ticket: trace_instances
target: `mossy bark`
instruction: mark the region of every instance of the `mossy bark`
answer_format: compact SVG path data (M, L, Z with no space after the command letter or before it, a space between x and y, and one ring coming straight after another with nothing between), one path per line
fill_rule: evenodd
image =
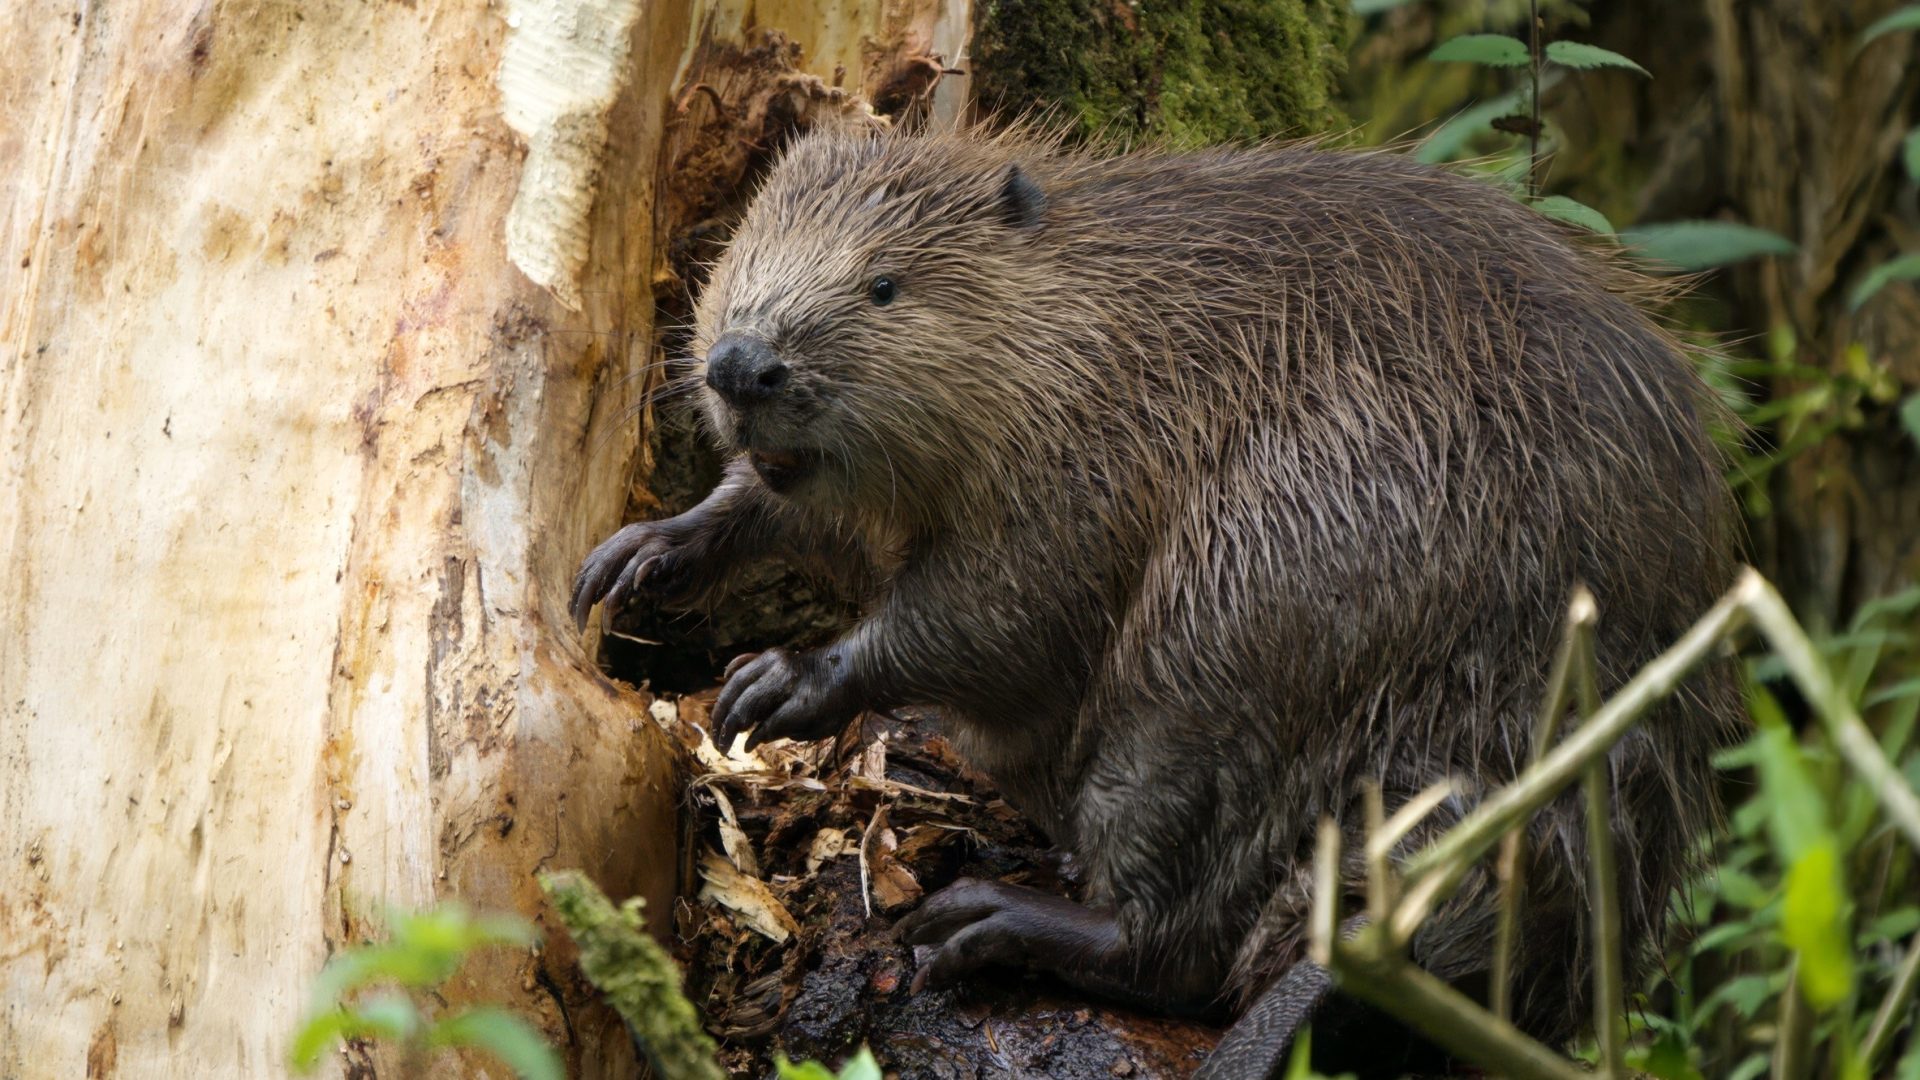
M976 6L970 69L976 102L1000 113L1022 114L1036 108L1054 109L1084 135L1164 138L1180 144L1311 134L1345 122L1333 98L1344 63L1348 18L1345 0L992 0Z

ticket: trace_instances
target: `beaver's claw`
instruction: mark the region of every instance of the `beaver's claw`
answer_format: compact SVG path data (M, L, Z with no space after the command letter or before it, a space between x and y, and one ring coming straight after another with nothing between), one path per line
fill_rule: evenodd
M747 749L774 739L814 740L838 734L860 710L843 659L829 649L797 654L778 648L737 658L726 671L726 682L709 717L717 746L727 749L739 733L750 732Z
M634 523L619 530L587 556L575 578L569 609L578 630L584 630L589 612L597 601L603 604L609 615L618 613L629 599L643 591L659 602L671 602L684 592L690 562L685 531L672 520Z

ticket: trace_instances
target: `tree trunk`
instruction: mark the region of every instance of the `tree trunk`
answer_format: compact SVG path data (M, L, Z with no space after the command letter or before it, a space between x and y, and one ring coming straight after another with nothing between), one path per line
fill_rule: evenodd
M1638 191L1642 221L1721 216L1770 229L1796 242L1798 254L1732 267L1708 292L1727 298L1727 327L1741 352L1765 352L1767 335L1785 332L1797 363L1825 370L1839 391L1826 419L1837 428L1766 477L1764 503L1753 524L1754 556L1804 619L1837 629L1861 603L1920 580L1920 451L1895 416L1899 397L1920 390L1920 297L1911 284L1891 285L1856 313L1848 297L1868 271L1905 251L1920 250L1914 183L1899 168L1900 141L1920 119L1920 52L1913 33L1895 33L1860 49L1860 36L1873 21L1900 6L1895 0L1711 0L1703 5L1601 5L1592 35L1644 62L1656 77L1617 95L1581 94L1565 105L1584 109L1594 151L1564 168L1578 195L1601 202L1608 187ZM1604 175L1609 147L1653 144L1633 157L1660 162L1645 176ZM1880 396L1861 393L1858 346L1870 366L1884 366ZM1783 376L1764 389L1776 400L1812 385L1805 379ZM1776 445L1788 442L1787 433L1770 428L1760 434Z
M1849 350L1859 344L1910 394L1920 389L1920 296L1907 284L1886 289L1858 313L1849 310L1848 295L1868 271L1920 242L1911 182L1898 167L1900 141L1920 119L1914 93L1920 86L1920 56L1911 33L1894 34L1860 50L1856 45L1867 26L1899 5L1885 0L1771 0L1749 3L1709 0L1713 69L1724 122L1724 181L1729 199L1749 220L1796 240L1801 250L1794 258L1763 261L1738 272L1735 281L1743 322L1757 331L1784 324L1799 342L1800 358L1844 380L1851 377ZM1859 604L1920 579L1920 449L1896 420L1893 401L1861 401L1859 418L1785 466L1773 480L1773 513L1755 538L1801 615L1838 627ZM1806 388L1803 380L1777 379L1775 396Z
M604 681L564 616L565 591L578 557L623 514L641 441L625 407L651 384L655 279L687 204L668 199L676 141L696 136L675 109L681 79L738 60L745 18L807 42L806 69L876 91L917 51L957 53L967 24L965 0L759 7L752 13L702 0L518 0L500 7L311 2L81 3L73 10L13 4L0 19L12 55L0 82L0 174L8 176L0 270L0 453L0 1076L278 1076L312 976L335 947L376 931L379 911L456 895L477 908L539 913L536 869L579 865L613 895L643 894L664 914L675 885L675 778L642 696ZM501 1001L534 1017L567 1052L575 1075L632 1075L625 1031L586 994L550 928L549 950L485 956L448 989L448 999ZM790 56L734 73L742 98L844 110L844 97L789 70ZM355 1048L342 1066L357 1076L392 1072L390 1059Z

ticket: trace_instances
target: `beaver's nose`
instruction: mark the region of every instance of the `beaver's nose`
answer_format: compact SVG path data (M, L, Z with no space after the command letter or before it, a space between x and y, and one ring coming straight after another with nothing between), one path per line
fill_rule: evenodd
M720 396L736 407L744 408L767 401L779 393L789 379L790 369L765 342L744 334L729 333L722 336L707 353L706 383Z

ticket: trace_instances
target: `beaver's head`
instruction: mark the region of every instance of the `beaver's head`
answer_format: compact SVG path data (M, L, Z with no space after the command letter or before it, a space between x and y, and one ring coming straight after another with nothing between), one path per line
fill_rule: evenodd
M1007 367L1026 364L1014 313L1034 301L1036 245L1047 215L1046 196L1030 175L990 141L823 133L802 138L777 164L747 212L699 301L693 346L702 366L705 412L718 438L747 456L770 488L794 498L829 505L900 503L916 494L902 487L937 485L979 451L980 412L1021 377Z

